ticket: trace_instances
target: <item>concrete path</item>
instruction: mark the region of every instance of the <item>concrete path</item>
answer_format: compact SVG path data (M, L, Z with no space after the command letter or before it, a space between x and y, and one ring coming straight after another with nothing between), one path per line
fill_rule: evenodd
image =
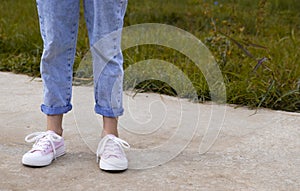
M138 94L133 97L129 92L125 92L124 101L126 113L120 120L120 136L131 144L132 148L127 152L130 162L130 169L120 174L109 174L99 170L94 152L99 138L101 120L93 114L92 101L92 89L88 87L74 87L74 110L66 115L64 123L64 135L67 147L67 154L54 161L52 165L42 168L32 168L24 167L21 163L21 157L32 146L23 140L26 135L36 131L43 131L45 126L44 116L39 110L41 100L42 84L40 79L33 79L26 76L7 73L0 73L1 94L0 121L0 190L157 190L284 190L300 190L300 114L266 110L260 110L253 116L254 111L243 108L235 108L231 106L215 106L211 104L194 104L185 100L154 94ZM199 155L199 146L210 124L214 125L213 108L218 112L226 111L221 131L215 143L206 154Z

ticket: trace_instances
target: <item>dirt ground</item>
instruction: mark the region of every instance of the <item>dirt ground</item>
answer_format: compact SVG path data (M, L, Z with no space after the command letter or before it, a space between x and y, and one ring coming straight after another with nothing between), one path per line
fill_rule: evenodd
M101 171L98 166L94 152L99 139L101 120L93 114L92 101L92 89L88 87L74 87L74 109L65 116L64 127L64 136L67 148L67 153L53 162L52 165L42 168L28 168L21 164L22 155L32 146L25 142L24 137L32 132L45 130L45 118L39 109L41 102L42 86L41 79L33 79L27 76L1 72L0 77L1 90L0 125L1 132L0 145L0 190L148 190L266 190L272 190L295 191L300 190L300 114L261 109L254 115L254 111L244 108L235 108L231 106L215 106L211 104L197 104L175 98L153 94L137 94L134 98L128 92L124 94L125 115L120 120L120 136L131 144L131 149L127 151L130 167L126 172L119 174L111 174ZM209 128L214 128L219 135L211 148L204 154L199 154L199 146ZM222 122L220 132L217 131L220 124L215 124L218 120ZM213 136L206 139L212 142Z

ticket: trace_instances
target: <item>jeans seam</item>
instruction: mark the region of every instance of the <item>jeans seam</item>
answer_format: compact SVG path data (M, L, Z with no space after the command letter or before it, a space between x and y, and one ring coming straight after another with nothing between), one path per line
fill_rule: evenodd
M72 74L73 76L72 69L72 63L74 63L75 59L75 55L76 47L75 49L74 44L76 44L76 31L77 25L75 21L72 26L74 28L72 28L70 36L71 36L71 41L70 46L68 50L67 64L69 76L67 77L68 83L69 81L68 92L66 94L66 99L68 103L71 101L72 81Z

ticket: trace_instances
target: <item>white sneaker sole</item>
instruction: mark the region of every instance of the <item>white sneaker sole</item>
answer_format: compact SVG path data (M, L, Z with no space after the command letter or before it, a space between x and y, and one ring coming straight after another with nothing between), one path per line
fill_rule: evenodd
M128 164L126 163L122 165L117 166L113 165L110 164L102 160L100 160L99 165L100 169L105 171L116 172L121 172L127 170L128 166Z
M51 160L44 160L46 161L39 160L35 160L31 158L27 158L23 156L22 160L22 164L27 166L38 167L46 166L51 164L54 159L53 156ZM56 150L56 155L55 157L57 158L65 154L65 146L62 146Z

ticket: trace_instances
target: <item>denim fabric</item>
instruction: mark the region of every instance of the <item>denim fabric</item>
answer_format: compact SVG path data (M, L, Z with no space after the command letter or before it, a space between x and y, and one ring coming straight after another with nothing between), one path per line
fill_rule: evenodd
M79 19L80 0L37 0L37 4L40 26L41 35L43 40L44 46L40 67L44 90L44 102L41 106L41 110L46 114L50 115L66 113L72 109L71 101L72 93L72 82L73 66L75 54ZM123 67L123 57L121 51L121 32L123 25L123 20L125 13L127 4L127 0L84 0L84 10L85 18L88 30L90 44L93 57L95 100L95 112L104 116L111 117L116 117L123 114L122 99Z

